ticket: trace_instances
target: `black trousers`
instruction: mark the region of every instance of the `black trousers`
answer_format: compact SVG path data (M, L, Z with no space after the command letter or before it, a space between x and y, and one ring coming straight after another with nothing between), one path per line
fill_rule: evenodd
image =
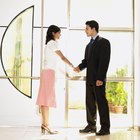
M105 91L105 83L101 86L99 86L99 87L94 84L86 83L86 110L87 118L87 122L89 126L94 127L96 126L97 113L97 109L98 109L100 120L101 129L107 130L107 132L110 128L110 118L109 113L108 102L105 95L106 94Z

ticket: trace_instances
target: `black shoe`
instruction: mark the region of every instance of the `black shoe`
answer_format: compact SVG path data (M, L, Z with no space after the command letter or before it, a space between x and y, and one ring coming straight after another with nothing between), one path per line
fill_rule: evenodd
M96 134L97 136L108 135L110 134L110 131L102 130L103 129L99 130Z
M96 133L96 127L93 127L87 126L83 129L78 131L81 133Z

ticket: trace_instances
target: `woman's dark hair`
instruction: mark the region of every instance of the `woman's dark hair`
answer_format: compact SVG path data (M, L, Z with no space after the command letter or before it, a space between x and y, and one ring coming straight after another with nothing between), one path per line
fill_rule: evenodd
M56 33L61 31L61 30L58 26L54 25L50 25L52 26L49 26L46 34L46 40L45 44L47 44L50 40L54 40L53 32L54 33Z
M98 34L99 30L99 24L94 20L90 20L92 21L87 21L85 24L90 26L92 30L94 27L95 29Z

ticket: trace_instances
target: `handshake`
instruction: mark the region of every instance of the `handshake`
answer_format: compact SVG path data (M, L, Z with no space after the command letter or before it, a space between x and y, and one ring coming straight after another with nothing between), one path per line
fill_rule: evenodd
M80 71L79 67L73 67L73 71L78 72L76 73L80 72Z
M79 73L80 71L79 67L77 67L79 66L75 67L71 64L70 66L73 70L74 72ZM66 73L66 77L71 78L72 78L67 72Z
M71 62L69 66L72 67L73 71L78 72L76 73L80 72L80 70L78 66L76 67L75 68Z
M96 86L102 86L103 85L103 81L99 80L96 80ZM73 71L78 72L76 73L80 72L80 70L78 66L76 67L75 68L72 64L71 66L73 69ZM66 75L69 77L68 72Z

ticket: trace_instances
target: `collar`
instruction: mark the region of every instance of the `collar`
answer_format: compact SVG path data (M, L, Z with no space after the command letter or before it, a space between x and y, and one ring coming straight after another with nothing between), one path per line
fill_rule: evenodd
M92 38L95 40L98 35L97 33L96 35L91 37Z

